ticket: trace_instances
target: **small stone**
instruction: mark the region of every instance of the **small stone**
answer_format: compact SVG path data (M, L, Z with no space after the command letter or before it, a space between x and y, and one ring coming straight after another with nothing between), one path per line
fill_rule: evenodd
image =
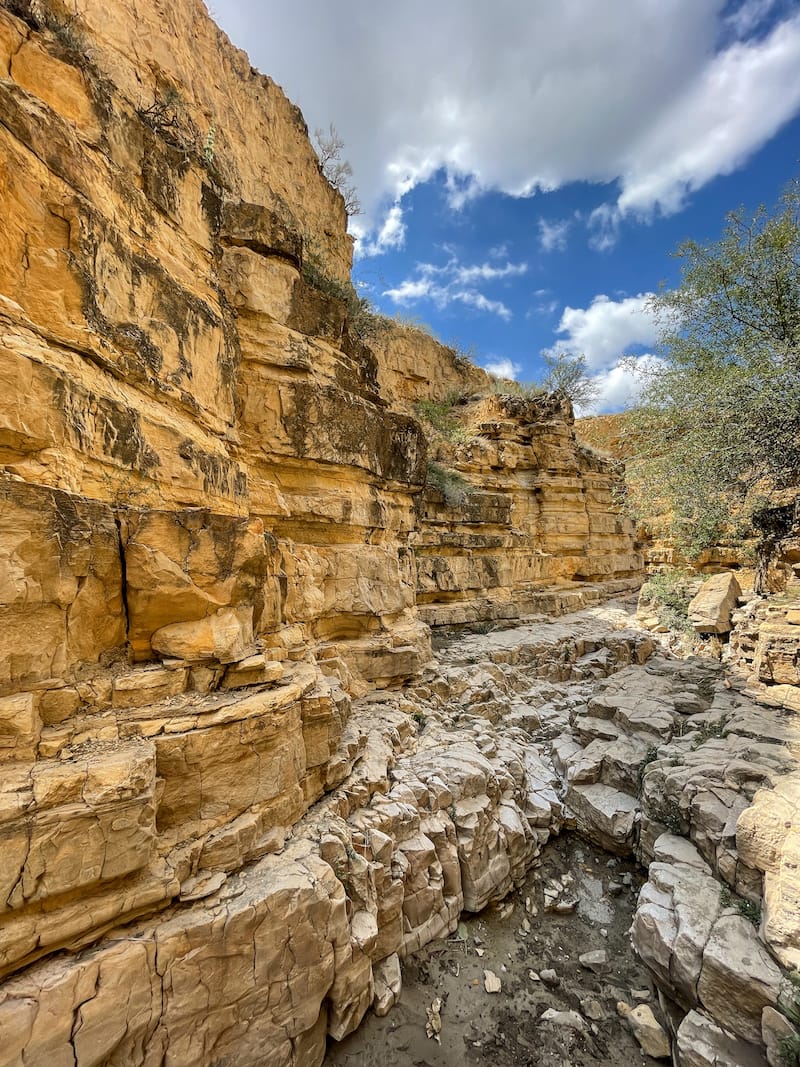
M596 1022L606 1019L606 1011L602 1004L597 1000L593 998L585 998L580 1003L582 1013L588 1018Z
M615 897L622 893L623 887L621 883L614 881L608 882L607 890L608 894Z
M565 1011L558 1011L549 1007L539 1018L539 1022L546 1022L576 1030L586 1030L586 1022L578 1012L573 1010Z
M535 982L539 982L541 980L539 974L533 970L529 970L528 975L529 979Z
M554 986L559 984L559 977L556 971L551 968L547 968L540 971L539 974L541 981L546 984Z
M555 906L552 910L557 914L570 914L574 912L578 904L578 899L574 897L567 897L556 902Z
M500 993L502 988L502 983L500 978L491 970L484 970L484 987L486 992L490 994Z
M641 1004L634 1008L620 1001L617 1006L618 1014L625 1019L634 1036L645 1054L656 1059L671 1057L671 1045L666 1033L656 1019L651 1007L645 1004Z
M603 949L590 951L579 955L579 962L581 966L596 973L600 973L606 968L608 960L607 952Z
M442 1024L440 1012L443 1005L442 999L437 997L427 1010L426 1033L429 1039L433 1039L439 1043Z
M648 989L641 988L643 989L632 989L630 992L632 999L641 1002L650 1000L651 996L651 991Z

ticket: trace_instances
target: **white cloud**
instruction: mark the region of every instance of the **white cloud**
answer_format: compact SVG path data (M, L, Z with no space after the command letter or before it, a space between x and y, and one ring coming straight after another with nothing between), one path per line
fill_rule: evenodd
M539 218L538 223L540 234L540 247L544 252L563 251L567 248L567 236L571 223L571 219L558 220L552 223L543 218Z
M517 376L522 369L521 365L507 358L496 358L490 360L483 364L485 370L490 374L499 378L516 380Z
M617 361L614 365L594 376L593 380L599 388L595 402L584 410L576 412L581 415L618 412L631 405L639 395L643 384L642 376L660 361L651 354L645 354L640 356Z
M528 268L527 263L514 264L509 261L502 267L496 267L486 263L479 265L467 267L455 266L454 270L456 279L463 284L470 284L476 281L487 281L525 274Z
M394 5L322 0L214 0L220 20L236 41L248 45L253 63L276 79L302 108L310 128L336 122L365 212L364 225L383 232L386 205L396 205L411 188L443 169L451 206L459 209L488 188L523 197L573 181L620 182L619 208L626 214L677 210L691 191L736 168L800 110L800 17L795 0L744 0L734 10L723 0L571 0L567 3L533 4L528 0L436 0L410 0ZM767 16L782 20L768 33Z
M585 355L588 368L599 370L611 367L634 345L649 345L655 342L658 332L655 317L648 304L653 294L643 293L616 301L603 294L596 296L588 308L565 307L555 333L565 335L557 341L554 350L563 350Z
M754 43L736 43L713 59L683 93L675 97L636 145L625 166L623 190L619 200L620 212L648 213L657 207L667 214L680 209L687 195L717 176L732 172L800 109L800 15L777 26L769 36Z
M406 306L419 300L431 297L437 288L432 280L428 277L414 279L406 279L396 287L386 290L383 294L393 300L396 304Z
M588 245L598 252L608 251L616 245L618 238L621 218L619 209L614 204L602 204L592 211L588 217L587 224L590 233Z
M405 242L406 227L403 221L403 212L401 206L396 203L389 210L379 231L374 239L370 240L367 232L359 230L357 224L353 228L356 237L355 254L356 258L364 258L382 254L392 249L399 249L403 247Z
M487 262L466 266L461 264L456 257L451 257L445 264L417 263L416 277L406 279L396 286L385 290L383 294L399 305L406 306L422 300L429 300L441 309L453 303L459 303L497 315L505 320L512 318L512 311L500 300L490 298L475 286L522 275L528 270L527 263L513 263L508 261L501 267Z

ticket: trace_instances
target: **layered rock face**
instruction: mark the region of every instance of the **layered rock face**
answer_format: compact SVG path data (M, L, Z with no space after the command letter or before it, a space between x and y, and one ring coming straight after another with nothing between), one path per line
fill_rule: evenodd
M447 763L451 742L432 735L428 754L416 753L411 705L350 707L354 698L413 679L431 658L429 623L519 615L537 603L560 610L638 574L631 532L610 507L608 469L575 444L568 412L492 401L481 411L469 473L476 499L446 510L425 485L427 444L411 404L452 391L479 392L486 376L431 340L390 324L365 332L348 283L351 253L343 202L321 174L299 111L220 34L199 3L8 0L0 6L0 585L0 976L0 1063L316 1063L328 1033L345 1034L372 1001L391 1002L399 956L451 926L460 912L507 892L560 816L547 772L512 742L464 734L457 762ZM416 762L388 778L407 747ZM539 602L532 595L555 581L563 583ZM485 451L493 473L481 481Z
M466 442L445 452L446 460L466 482L460 498L454 503L445 492L428 488L422 499L422 519L415 543L418 560L418 614L433 626L464 623L485 619L517 619L538 611L557 613L591 603L598 595L591 585L601 583L607 593L639 585L643 557L633 550L632 524L614 508L613 498L617 480L609 463L575 441L571 403L559 396L491 396L467 405L460 419Z

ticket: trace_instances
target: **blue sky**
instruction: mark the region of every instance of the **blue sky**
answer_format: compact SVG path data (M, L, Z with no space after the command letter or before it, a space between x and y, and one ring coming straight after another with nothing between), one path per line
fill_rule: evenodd
M217 0L212 12L237 45L247 44L252 62L275 79L303 110L311 130L333 123L343 140L364 212L350 223L358 238L353 280L381 311L417 318L486 367L528 381L542 377L541 353L558 348L585 354L601 393L596 410L616 410L630 398L636 383L622 355L648 356L657 340L647 294L678 279L679 264L670 254L686 236L705 242L718 238L728 209L774 204L787 182L800 173L800 0L568 0L546 5L538 0L408 0L404 3L312 0Z

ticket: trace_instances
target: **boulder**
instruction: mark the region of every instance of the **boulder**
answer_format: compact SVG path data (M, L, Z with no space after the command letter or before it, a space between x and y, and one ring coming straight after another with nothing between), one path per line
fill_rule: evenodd
M722 1029L707 1016L697 1011L691 1011L682 1022L677 1033L677 1067L764 1067L765 1061L759 1050Z
M164 626L155 631L150 640L154 651L166 658L175 658L192 662L215 660L221 663L233 663L243 660L253 648L252 607L245 606L237 609L225 608L197 621L179 622Z
M730 632L732 628L731 614L741 593L741 589L735 576L730 572L723 572L708 579L688 606L688 617L696 632L722 634Z
M762 1011L766 1005L774 1006L777 1001L781 980L780 970L760 941L752 924L739 914L722 914L715 924L704 950L702 968L697 988L700 1001L720 1025L751 1043L760 1043Z

